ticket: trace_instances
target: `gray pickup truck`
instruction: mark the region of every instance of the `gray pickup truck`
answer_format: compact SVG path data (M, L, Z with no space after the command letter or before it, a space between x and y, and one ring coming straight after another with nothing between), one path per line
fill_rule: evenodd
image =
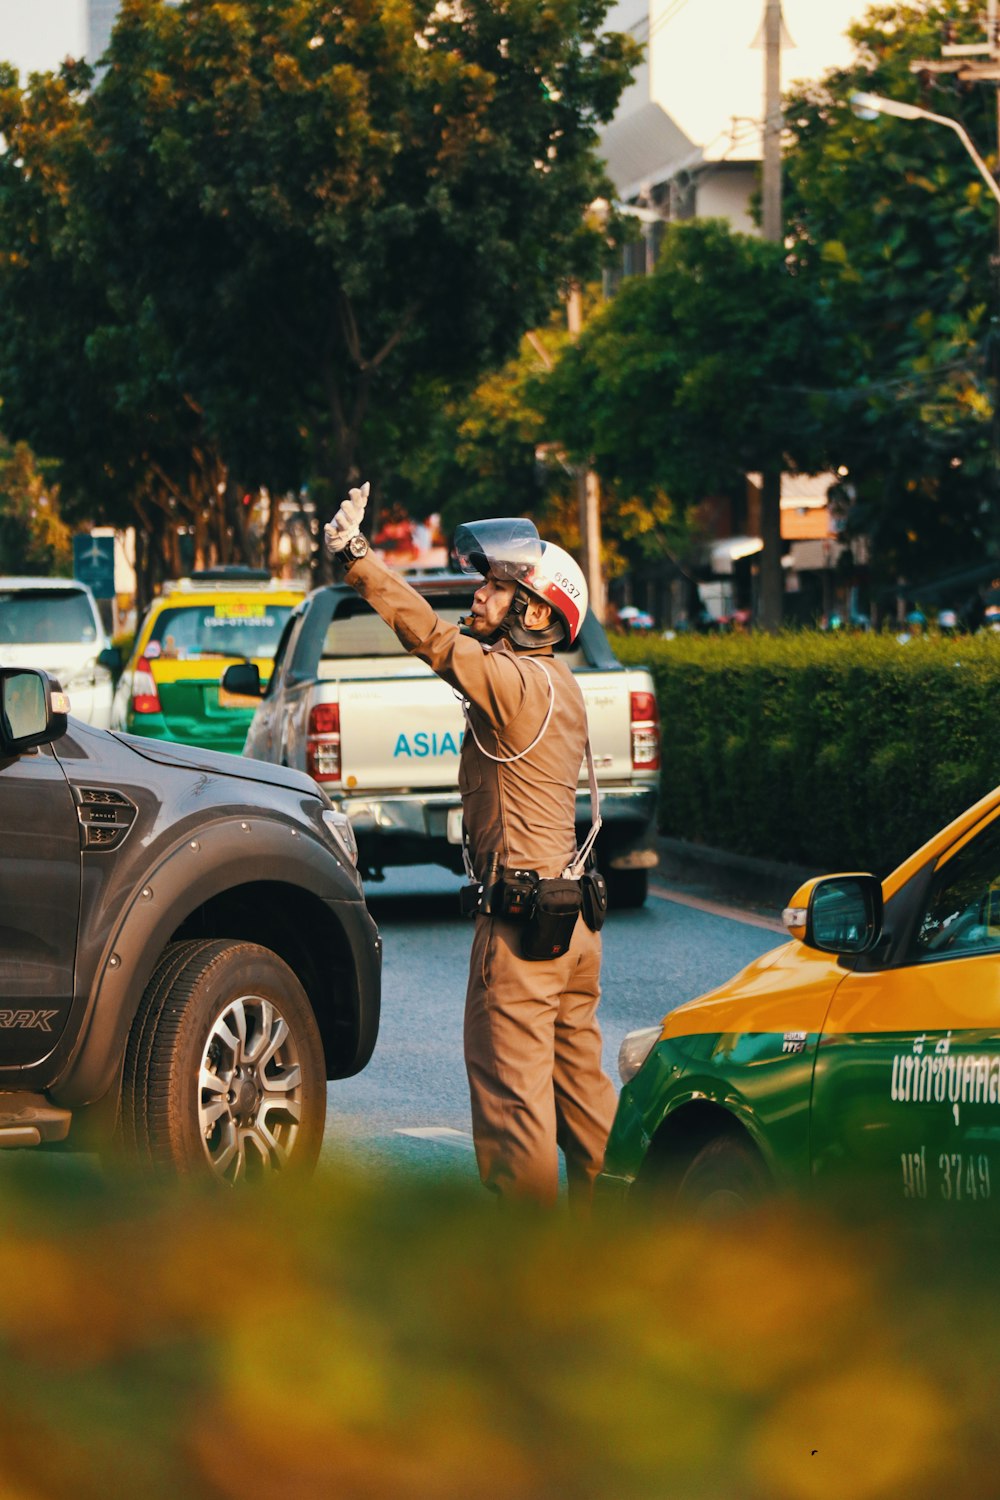
M360 1072L371 1056L379 1026L381 953L378 933L366 907L350 824L308 776L233 756L100 730L66 717L67 698L43 672L6 668L0 670L0 912L0 1147L116 1148L141 1165L166 1174L208 1176L233 1184L289 1165L310 1167L319 1155L326 1113L326 1081Z
M223 682L229 690L262 696L245 743L244 756L308 772L349 818L359 845L359 863L367 877L379 878L386 866L433 862L461 872L461 807L456 775L465 722L455 692L405 649L368 603L344 584L314 590L288 620L263 694L255 665L229 667ZM566 654L585 697L604 822L597 846L598 863L608 879L611 905L640 906L646 899L649 869L656 865L655 834L660 757L655 689L648 671L620 665L598 620L589 612L575 648ZM456 622L469 612L476 581L454 573L430 573L407 578L445 620ZM591 822L587 770L583 765L577 802L578 833L582 837Z

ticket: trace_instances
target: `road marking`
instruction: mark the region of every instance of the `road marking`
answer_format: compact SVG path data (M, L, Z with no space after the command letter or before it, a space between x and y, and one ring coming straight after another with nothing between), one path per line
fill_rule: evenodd
M650 885L650 894L662 899L707 913L779 933L787 937L788 933L781 922L729 906L656 885Z
M474 1143L471 1133L446 1127L414 1127L410 1128L397 1128L394 1133L468 1151L474 1151Z

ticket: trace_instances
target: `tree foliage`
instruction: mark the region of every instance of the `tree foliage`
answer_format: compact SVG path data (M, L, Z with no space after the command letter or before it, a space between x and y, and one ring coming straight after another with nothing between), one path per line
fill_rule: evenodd
M824 453L819 403L789 397L788 384L802 364L822 361L824 346L813 300L803 279L793 274L782 247L731 231L721 220L700 220L670 225L653 275L626 281L612 302L595 316L576 345L567 348L539 396L553 434L578 464L592 464L617 502L615 516L628 551L679 559L692 552L691 516L697 504L711 495L729 495L738 512L745 496L747 471L819 467ZM777 546L778 486L765 486L765 498L771 498L774 561L761 594L772 624L781 621L781 579Z
M86 71L36 82L29 97L5 75L0 229L14 228L21 285L33 271L50 292L55 352L84 354L90 438L120 447L144 474L157 463L179 499L188 476L158 458L158 443L211 465L218 456L247 485L285 486L313 476L339 492L361 463L377 468L367 443L389 430L417 387L468 382L515 351L520 331L543 319L564 280L594 266L602 241L583 226L583 210L606 186L593 148L639 53L628 37L601 32L608 1L464 0L460 6L415 0L192 0L174 8L153 0L124 0L99 84L86 94ZM16 389L10 408L28 424L28 385L42 380L25 319L19 360L2 361L0 380ZM0 278L0 330L18 319L11 278ZM75 457L76 433L44 448Z
M543 329L532 330L522 338L517 353L498 368L489 371L469 390L457 393L438 383L426 389L421 407L412 406L413 430L397 435L398 469L392 477L393 493L415 514L438 511L446 533L463 519L510 514L533 514L538 520L548 503L571 484L573 478L554 456L548 464L538 454L545 441L544 423L532 390L533 381L551 367L559 348L566 340L564 315L556 314Z
M835 381L819 381L807 363L800 371L803 394L824 385L830 445L851 475L844 494L850 528L868 535L882 577L927 578L980 557L999 541L996 479L997 292L990 274L996 242L996 206L967 152L951 130L930 124L882 117L866 122L853 113L849 96L860 90L908 101L962 122L991 165L996 165L993 88L957 83L952 76L913 72L913 63L939 57L947 23L954 42L982 41L981 7L970 0L914 0L873 6L851 30L856 56L852 64L792 93L785 112L791 138L786 158L788 225L800 274L810 282L836 336Z
M11 446L0 438L0 572L7 574L70 575L72 568L72 548L71 531L61 516L58 486L50 483L27 444L22 442Z
M663 490L681 505L744 487L746 471L761 468L777 454L805 468L818 446L817 417L808 401L788 401L789 373L799 368L816 342L811 304L801 281L789 273L782 248L732 231L720 220L698 220L670 225L653 275L630 279L563 356L546 389L545 404L554 429L577 461L592 461L604 479L625 493L647 498Z
M533 516L542 534L573 550L580 547L579 486L581 467L553 440L545 410L549 375L570 343L562 308L544 326L523 336L517 355L487 375L470 391L459 395L430 391L418 430L398 446L404 456L392 480L393 493L415 515L438 511L446 534L463 519L512 514ZM602 495L602 566L608 578L644 563L669 560L689 549L691 537L682 512L662 493L641 498L617 492L609 486ZM596 288L589 288L582 299L590 314L600 305Z
M169 340L153 299L111 276L107 245L111 223L93 209L92 189L98 146L87 93L93 76L85 65L66 65L59 74L34 77L23 91L13 70L0 64L0 233L7 252L0 262L0 380L7 429L59 460L66 518L71 521L100 520L120 527L139 522L140 593L147 597L153 576L177 565L177 524L192 527L201 554L206 530L214 530L222 560L228 560L233 532L226 519L233 506L225 465L208 432L197 400L178 378Z

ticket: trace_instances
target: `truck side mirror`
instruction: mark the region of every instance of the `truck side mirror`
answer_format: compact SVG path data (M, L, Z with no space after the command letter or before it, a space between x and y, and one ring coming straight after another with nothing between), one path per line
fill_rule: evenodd
M63 692L53 686L47 674L40 671L11 668L0 671L0 752L6 756L15 756L43 744L53 742L66 732L69 700Z

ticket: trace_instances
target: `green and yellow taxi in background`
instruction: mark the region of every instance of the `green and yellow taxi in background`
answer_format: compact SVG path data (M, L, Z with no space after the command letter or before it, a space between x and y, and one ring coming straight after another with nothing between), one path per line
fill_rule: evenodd
M675 1205L715 1209L755 1199L772 1188L830 1189L839 1205L898 1209L919 1219L934 1206L948 1216L996 1222L1000 1193L1000 792L999 787L940 832L881 883L870 875L837 875L811 880L797 892L783 918L794 940L762 956L723 986L671 1011L660 1026L626 1037L619 1058L623 1086L600 1185L605 1192L658 1193Z
M240 755L259 698L248 699L227 692L220 683L224 669L237 662L254 662L266 681L285 622L307 592L302 585L272 579L265 571L236 568L211 569L167 585L147 611L137 631L134 648L117 687L112 708L111 728L162 740L177 741Z

